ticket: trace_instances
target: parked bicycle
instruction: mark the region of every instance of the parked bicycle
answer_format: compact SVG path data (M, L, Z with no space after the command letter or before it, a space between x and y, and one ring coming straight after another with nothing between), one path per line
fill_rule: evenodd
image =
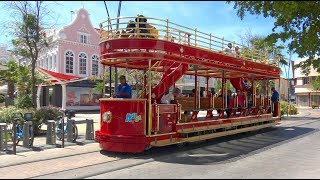
M75 117L75 111L70 110L66 110L65 113L66 118L67 116L67 120L64 124L64 128L63 129L62 124L63 116L59 116L56 125L56 136L58 140L62 140L63 134L62 134L63 132L66 137L69 126L69 119L70 121L72 117ZM78 136L78 129L75 123L71 125L72 131L72 140L75 142Z
M12 127L12 140L17 146L21 139L22 141L24 137L25 136L23 126L24 128L24 122L27 122L32 120L33 118L33 114L31 113L25 113L23 116L23 114L19 112L14 114L19 116L14 119L15 123L16 121L16 126L14 127ZM33 131L33 127L32 124L29 124L29 129L28 133L29 141L28 145L31 146L33 145L34 137ZM16 139L14 139L14 133L13 128L16 128Z

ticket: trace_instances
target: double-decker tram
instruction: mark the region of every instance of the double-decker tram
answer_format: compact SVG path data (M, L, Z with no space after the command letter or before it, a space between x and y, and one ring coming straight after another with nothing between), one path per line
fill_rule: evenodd
M271 103L271 89L274 81L278 81L280 77L280 69L278 64L270 61L261 50L256 52L239 44L190 28L165 20L141 16L131 17L121 17L108 20L100 24L100 62L105 67L113 67L122 68L128 71L134 70L143 74L141 79L142 85L140 89L136 87L134 98L100 98L100 129L95 132L95 139L103 150L119 152L142 152L149 148L196 141L256 130L276 125L280 122L279 107L277 103ZM194 83L194 95L176 96L171 103L162 103L161 98L176 87L177 83L184 75L188 81ZM209 83L212 79L221 81L221 91L219 95L211 93ZM201 92L199 81L200 77L205 80L205 91ZM234 92L227 90L227 84L231 84Z

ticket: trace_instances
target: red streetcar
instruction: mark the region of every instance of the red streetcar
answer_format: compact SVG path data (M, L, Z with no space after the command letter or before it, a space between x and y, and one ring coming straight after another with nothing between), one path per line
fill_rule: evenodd
M135 17L125 17L110 19L100 24L100 50L101 54L100 59L103 66L122 68L129 70L136 70L143 73L143 85L141 91L132 99L118 98L100 98L100 112L101 118L100 130L95 132L95 139L103 150L121 152L142 152L151 147L169 145L197 141L260 129L276 125L280 120L278 103L274 107L270 99L271 89L270 82L280 79L280 69L277 63L271 64L261 52L256 53L243 46L203 32L176 24L170 21L147 17L139 16ZM176 97L173 104L161 104L160 99L171 87L175 87L178 80L185 75L193 76L195 93L194 97ZM222 84L220 96L211 95L208 82L211 78L221 79ZM205 77L207 82L205 93L200 94L199 77ZM228 81L238 93L228 94L226 86ZM233 48L225 49L227 44L240 47L243 52L239 53ZM257 84L264 88L257 92ZM240 92L244 93L244 97L240 98ZM120 28L116 29L118 19Z

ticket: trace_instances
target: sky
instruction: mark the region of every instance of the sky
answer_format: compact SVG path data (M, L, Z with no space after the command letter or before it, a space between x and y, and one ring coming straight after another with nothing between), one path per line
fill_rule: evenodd
M211 33L215 36L240 43L240 35L243 35L249 31L254 35L265 36L271 33L274 26L274 19L256 15L247 14L242 21L237 15L237 11L233 7L233 3L228 4L224 1L122 1L121 6L121 12L120 16L135 16L138 14L142 14L147 17L152 17L162 19L169 19L170 21L193 29L197 28L200 32ZM49 5L46 7L52 11L51 17L46 19L47 24L54 24L55 27L59 29L71 23L73 16L71 12L83 7L89 12L91 21L94 27L99 27L99 23L105 21L108 17L106 9L103 1L43 1ZM109 14L111 18L117 17L119 1L106 1ZM10 43L12 38L6 30L2 28L0 31L0 44L7 44L10 48ZM13 17L5 9L1 8L0 11L0 23L6 23ZM298 59L298 56L294 54L292 60ZM287 78L287 74L281 76ZM289 59L289 54L285 56ZM291 70L289 76L292 77ZM286 71L282 68L284 73ZM283 53L286 54L285 50Z

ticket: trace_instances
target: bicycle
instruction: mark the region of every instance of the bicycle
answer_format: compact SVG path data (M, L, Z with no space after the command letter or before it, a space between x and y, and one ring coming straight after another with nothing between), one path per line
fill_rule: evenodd
M65 136L66 134L67 136L67 131L69 127L69 119L70 121L72 117L75 117L75 112L71 110L66 110L65 113L66 118L67 116L67 121L68 122L64 123L64 128L62 128L62 122L63 118L62 116L58 116L58 119L56 127L56 135L57 139L61 141L62 139L63 132ZM75 142L78 136L78 129L76 125L77 124L72 124L72 138L73 142Z
M25 113L23 116L21 112L17 113L14 113L20 115L20 117L14 119L15 122L16 120L16 124L17 123L15 127L12 127L12 134L11 139L12 137L12 142L16 144L17 146L21 139L22 141L24 137L24 131L23 126L24 126L23 122L27 122L32 120L33 116L33 114L31 113ZM33 132L33 128L32 124L29 124L29 129L28 133L29 137L29 141L28 145L31 146L33 145L34 137ZM13 128L16 128L16 137L14 140L14 133ZM21 119L22 117L23 121L21 123Z

